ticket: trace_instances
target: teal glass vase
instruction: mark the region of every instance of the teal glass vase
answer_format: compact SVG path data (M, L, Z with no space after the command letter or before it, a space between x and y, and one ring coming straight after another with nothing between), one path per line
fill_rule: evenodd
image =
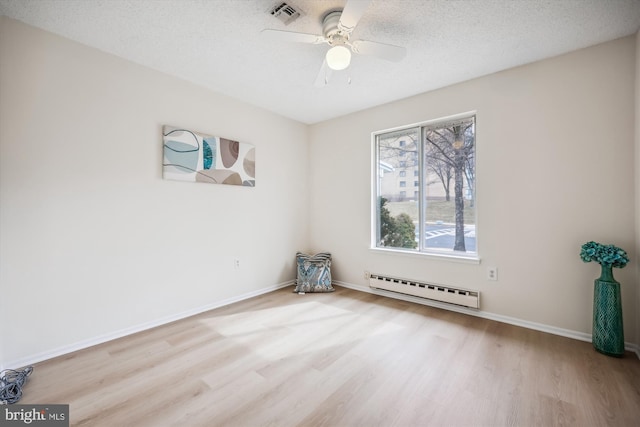
M601 264L601 276L594 281L593 320L593 325L592 342L595 349L599 352L610 356L621 357L624 355L624 339L620 284L614 279L611 264Z

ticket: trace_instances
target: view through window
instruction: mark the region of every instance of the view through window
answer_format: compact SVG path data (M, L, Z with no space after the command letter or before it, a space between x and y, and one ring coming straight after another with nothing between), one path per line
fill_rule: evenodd
M475 214L475 182L476 178L475 157L475 116L467 116L460 118L443 120L422 125L375 134L376 166L376 224L375 237L376 247L435 253L444 253L472 256L477 253Z

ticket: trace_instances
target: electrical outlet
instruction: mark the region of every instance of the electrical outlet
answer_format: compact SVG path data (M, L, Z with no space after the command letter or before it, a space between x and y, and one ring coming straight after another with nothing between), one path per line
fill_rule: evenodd
M488 280L497 281L498 279L498 271L497 267L491 267L487 268L487 278Z
M364 271L364 278L367 280L369 280L371 275L372 274L368 271Z
M235 270L239 270L240 268L240 260L239 258L235 258L234 261L234 266Z

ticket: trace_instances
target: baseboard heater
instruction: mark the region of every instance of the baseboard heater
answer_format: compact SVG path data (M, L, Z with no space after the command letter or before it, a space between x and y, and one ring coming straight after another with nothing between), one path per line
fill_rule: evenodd
M416 281L385 276L374 274L370 274L369 284L371 288L386 290L405 294L442 302L478 309L480 301L480 293L477 291L473 291L439 285L429 284Z

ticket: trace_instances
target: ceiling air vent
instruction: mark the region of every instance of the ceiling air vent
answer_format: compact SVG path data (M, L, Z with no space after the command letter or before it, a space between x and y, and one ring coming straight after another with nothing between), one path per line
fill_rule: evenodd
M296 19L302 14L292 6L284 2L281 2L272 8L269 13L273 16L277 18L281 21L286 25L292 22Z

